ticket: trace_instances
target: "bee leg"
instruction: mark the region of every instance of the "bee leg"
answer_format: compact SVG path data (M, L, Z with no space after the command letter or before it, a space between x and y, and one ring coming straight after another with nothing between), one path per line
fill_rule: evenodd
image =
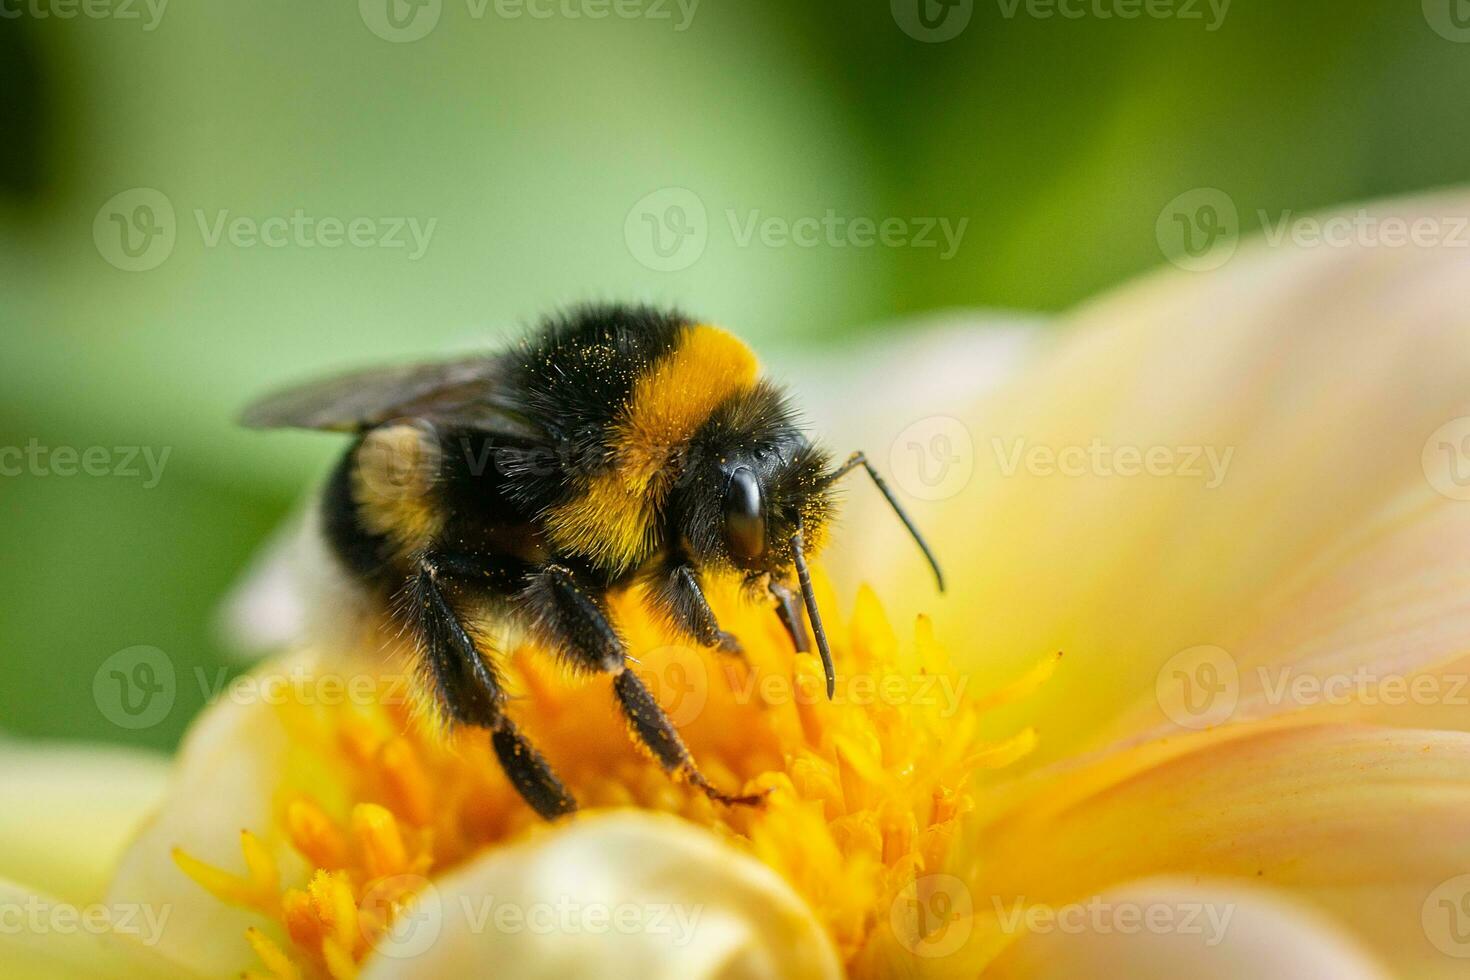
M804 609L801 598L787 586L772 578L768 585L768 590L776 602L775 608L779 618L791 639L795 651L799 653L811 652L804 617Z
M504 713L504 695L498 672L480 653L476 643L454 609L441 581L446 578L477 578L492 572L490 560L467 556L430 556L421 560L419 572L412 583L412 623L422 641L425 663L443 711L452 722L490 729L492 746L501 766L514 788L537 813L547 820L575 811L576 803L547 762Z
M534 628L543 642L566 653L577 665L613 675L614 693L635 737L671 776L686 779L718 803L748 805L761 802L766 794L732 795L720 792L703 776L672 723L646 686L626 664L626 648L607 616L603 595L581 584L570 570L560 565L546 565L534 576L524 595L534 618Z
M507 717L502 714L491 734L492 745L502 769L521 797L544 819L550 820L577 810L576 801L566 789L544 758Z
M664 572L648 591L649 601L655 608L667 615L677 628L691 636L703 645L733 656L743 656L743 650L738 639L732 634L720 629L717 619L704 594L697 577L691 566L681 563Z
M715 801L728 805L757 805L765 799L766 793L739 795L726 794L715 788L699 770L677 731L651 693L633 671L624 669L614 677L614 689L621 707L639 741L653 754L664 770L672 775L681 775Z

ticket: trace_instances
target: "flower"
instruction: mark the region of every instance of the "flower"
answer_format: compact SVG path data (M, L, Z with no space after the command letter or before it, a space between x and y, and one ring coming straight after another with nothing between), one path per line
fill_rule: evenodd
M931 503L918 514L949 559L952 595L934 599L900 536L854 491L823 608L852 607L831 624L842 678L892 678L889 699L840 685L836 703L812 695L818 674L769 617L721 596L718 609L746 644L748 665L670 644L631 605L619 611L644 673L716 784L772 791L763 808L725 810L669 780L631 747L597 681L569 684L529 650L515 655L516 715L590 809L552 827L531 821L472 734L442 740L422 725L395 660L379 665L371 691L328 700L319 682L345 669L328 650L303 651L264 670L286 679L287 697L222 703L202 715L182 750L160 808L126 849L105 893L77 869L53 882L37 860L30 885L64 887L66 898L172 910L155 944L24 933L25 956L116 973L419 976L475 971L673 976L902 976L1189 975L1458 976L1470 948L1469 808L1470 518L1456 455L1470 431L1464 263L1453 250L1362 246L1245 249L1216 273L1157 275L1079 311L1057 339L1025 342L1025 370L933 418L864 418L858 405L829 428L894 449L893 482ZM1380 205L1376 212L1449 221L1470 211L1461 197ZM942 493L902 466L912 446L960 473ZM99 811L119 788L93 771L39 763L26 770L87 781ZM910 362L934 404L964 365ZM884 358L872 410L918 386Z
M673 782L634 746L604 684L569 683L547 652L521 647L508 663L519 697L510 712L557 768L576 797L590 810L627 808L676 814L778 872L800 901L787 898L810 928L811 967L834 960L862 965L888 936L888 914L919 870L944 868L962 817L973 807L973 773L1012 763L1035 744L1031 730L991 742L980 737L984 709L1024 694L1048 675L1057 658L1047 657L1016 684L980 700L964 689L924 619L913 637L902 643L883 618L875 595L864 591L835 647L843 671L835 699L828 701L821 666L811 657L796 657L777 618L729 593L714 598L722 623L743 639L745 655L710 663L711 653L672 643L640 603L625 600L616 611L639 661L636 668L664 702L708 777L720 784L768 794L760 807L716 805L696 788ZM275 720L284 738L282 757L272 765L270 823L241 831L240 852L218 867L176 846L172 859L192 880L223 903L255 912L278 928L252 926L245 932L261 963L280 976L314 975L347 978L386 942L400 950L393 917L427 886L489 850L548 832L501 775L484 734L470 729L449 737L426 722L407 672L380 678L352 698L327 696L333 673L318 663L300 672L280 664L265 676L304 678L305 684L281 684ZM695 921L687 944L704 945ZM282 875L287 862L306 871Z

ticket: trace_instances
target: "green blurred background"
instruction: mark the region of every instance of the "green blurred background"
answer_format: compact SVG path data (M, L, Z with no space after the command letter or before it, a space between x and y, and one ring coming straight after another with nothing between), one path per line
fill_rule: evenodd
M947 15L964 28L942 44L913 37L913 0L829 4L763 0L621 0L628 15L593 19L600 0L557 0L548 19L493 0L432 0L418 8L390 0L314 4L212 0L150 8L141 0L0 0L0 447L143 447L171 453L157 487L144 476L0 476L0 732L169 747L205 698L191 672L240 669L214 631L215 607L257 547L341 446L334 438L236 432L231 415L261 389L333 367L492 343L541 311L570 300L618 297L674 302L736 328L764 348L807 348L929 310L961 306L1056 311L1163 261L1154 223L1168 201L1195 187L1221 187L1237 202L1247 232L1258 209L1278 213L1463 181L1470 158L1470 14L1461 1L1236 0L1224 15L1188 0L1190 17L1039 17L1004 0L964 1ZM821 216L830 210L844 217L969 220L959 249L742 244L726 218ZM197 218L292 216L435 221L427 249L210 243ZM140 644L164 650L180 673L176 705L141 729L114 725L93 699L93 676L112 654ZM152 268L127 272L113 221L135 216L139 187L158 191L175 212L173 245ZM637 238L648 220L704 229L693 247L664 259Z

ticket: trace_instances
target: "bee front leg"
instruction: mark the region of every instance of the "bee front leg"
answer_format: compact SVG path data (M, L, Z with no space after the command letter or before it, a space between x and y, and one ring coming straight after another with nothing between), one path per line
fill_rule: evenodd
M489 729L496 757L514 788L537 813L548 820L576 810L576 803L544 758L503 712L505 697L497 670L487 661L457 613L444 586L445 579L471 583L502 571L497 561L481 556L432 554L423 557L406 597L408 622L421 643L426 669L442 709L451 722Z
M717 619L704 594L695 572L690 565L682 563L660 571L660 577L650 585L648 592L649 603L669 618L675 627L704 645L734 656L743 656L743 650L737 638L719 627Z
M613 675L614 694L637 739L647 748L667 773L686 779L717 803L748 805L761 802L765 794L731 795L718 791L699 770L679 734L650 691L626 664L626 646L608 617L604 592L579 580L570 569L552 563L535 574L523 594L537 638L550 647L561 651L577 666Z

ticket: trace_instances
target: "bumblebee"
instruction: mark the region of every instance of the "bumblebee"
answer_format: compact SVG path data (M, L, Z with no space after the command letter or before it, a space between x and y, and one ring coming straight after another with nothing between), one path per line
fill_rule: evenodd
M628 666L628 650L609 612L608 595L634 587L675 630L702 645L738 657L739 642L721 629L701 586L713 576L738 575L748 592L771 601L799 653L811 650L803 610L825 670L829 699L835 687L831 655L812 589L807 557L823 544L833 510L835 482L856 469L866 470L921 547L943 589L938 563L885 483L860 451L838 466L801 431L783 390L761 378L752 350L728 332L678 314L640 307L595 305L548 318L538 329L503 353L434 364L366 371L281 392L248 408L241 423L259 429L291 427L352 433L355 439L325 484L320 521L328 549L384 617L415 640L422 674L447 723L487 729L498 760L517 792L547 820L575 810L575 801L547 762L507 715L503 679L486 641L486 623L520 629L578 670L607 674L631 731L665 770L725 804L755 804L761 797L725 794L707 781L653 695Z

